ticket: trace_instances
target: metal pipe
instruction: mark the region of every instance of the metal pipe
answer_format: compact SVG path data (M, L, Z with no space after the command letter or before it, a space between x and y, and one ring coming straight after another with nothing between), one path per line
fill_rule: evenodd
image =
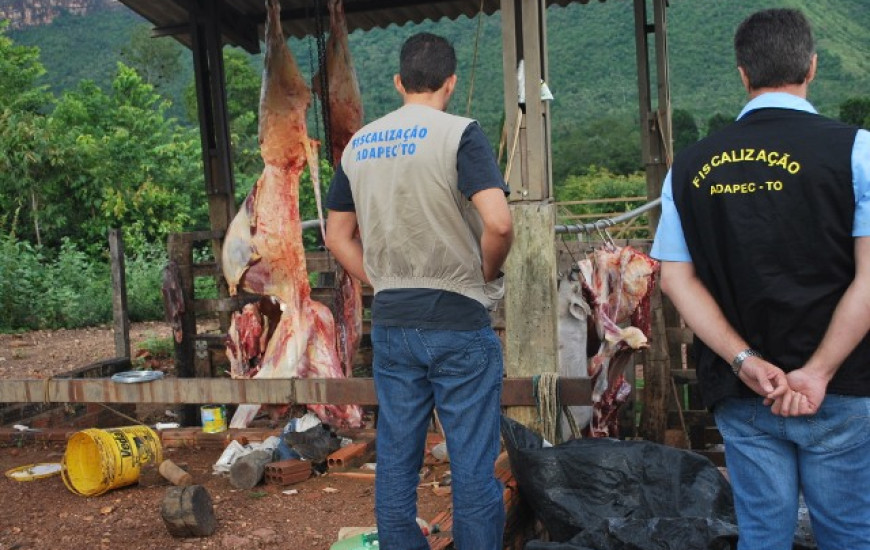
M646 212L661 205L661 198L659 197L637 208L619 215L613 218L599 220L593 223L589 224L555 225L555 234L589 233L602 230L617 224L625 222Z
M659 197L637 208L619 215L613 218L599 220L593 223L587 224L555 225L555 234L588 233L605 229L614 225L625 222L646 212L661 205L661 198ZM314 229L319 227L319 219L302 221L302 230Z
M319 228L320 224L319 220L317 219L313 219L315 220L307 220L302 222L302 230L307 230L312 229ZM324 223L325 225L325 221L324 219Z

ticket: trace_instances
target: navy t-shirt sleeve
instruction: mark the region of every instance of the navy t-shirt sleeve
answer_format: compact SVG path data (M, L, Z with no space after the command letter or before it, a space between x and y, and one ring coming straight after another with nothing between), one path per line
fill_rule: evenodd
M355 212L355 205L350 187L350 182L343 170L340 162L336 168L332 179L330 185L326 201L326 207L330 210L346 212Z
M501 188L507 196L509 189L502 176L490 145L479 124L475 122L469 124L462 135L457 155L458 188L468 200L478 191L493 188Z

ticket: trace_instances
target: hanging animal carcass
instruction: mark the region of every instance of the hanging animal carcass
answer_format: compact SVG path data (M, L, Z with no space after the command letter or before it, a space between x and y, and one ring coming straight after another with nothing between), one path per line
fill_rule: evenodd
M255 378L344 378L336 347L335 323L329 307L312 299L303 245L301 219L299 211L299 179L307 163L319 197L316 146L307 135L306 112L310 102L310 92L286 43L280 20L280 3L276 0L267 0L266 48L259 114L259 142L265 169L228 229L222 252L222 268L232 294L240 290L274 298L280 303L281 315L263 351ZM361 409L357 406L309 405L324 422L336 426L357 427L361 425ZM249 336L239 332L242 313L237 313L228 336L228 351L231 361L238 360L238 354L233 354ZM236 425L245 425L255 410L240 407L242 419L233 419ZM232 365L233 372L246 372L244 365Z
M583 366L593 385L591 416L589 409L571 407L578 424L589 424L583 432L590 437L619 437L618 409L631 392L631 385L625 380L624 371L634 351L647 347L651 331L650 300L659 266L658 262L630 246L619 247L610 242L590 253L576 265L574 277L561 281L559 300L560 373L576 377ZM591 357L586 358L588 348L595 350ZM587 331L587 324L596 329Z

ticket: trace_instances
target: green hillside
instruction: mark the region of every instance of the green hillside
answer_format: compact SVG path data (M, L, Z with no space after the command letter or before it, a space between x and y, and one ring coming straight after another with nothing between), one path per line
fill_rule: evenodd
M818 0L810 3L796 0L671 0L668 12L670 69L673 108L690 112L702 130L712 114L735 115L745 99L734 65L731 41L734 28L743 17L761 7L794 6L804 8L815 24L820 61L819 73L810 98L824 115L837 116L839 104L849 97L865 95L870 88L870 39L864 29L870 28L870 12L864 0ZM611 0L548 10L549 85L555 97L552 106L554 149L562 156L578 136L604 128L629 128L637 122L637 93L632 1ZM134 28L148 25L127 9L118 9L81 17L65 15L49 26L8 33L17 43L39 46L48 72L45 80L56 92L73 86L81 79L93 79L101 88L108 85ZM398 45L411 33L425 29L451 38L458 51L460 84L450 110L466 115L478 25L477 19L455 19L352 33L350 42L363 94L367 119L377 117L397 106L398 98L392 87L391 76L396 70ZM500 16L496 15L482 18L470 115L479 119L494 145L498 141L503 113ZM191 83L190 56L182 53L182 69L161 89L174 100L173 115L183 116L181 93ZM312 39L290 42L302 68L307 74L318 49ZM250 59L259 71L261 60L256 55ZM560 175L572 171L568 166L557 167Z

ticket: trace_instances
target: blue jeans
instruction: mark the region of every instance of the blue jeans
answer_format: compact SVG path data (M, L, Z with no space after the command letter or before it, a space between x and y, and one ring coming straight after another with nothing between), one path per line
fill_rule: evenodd
M817 413L812 416L783 418L773 415L760 398L728 399L716 405L714 412L717 424L725 442L725 459L735 498L740 550L791 550L796 526L799 490L803 492L815 537L820 550L870 550L870 398L828 395Z
M445 433L452 477L453 515L453 539L458 550L501 550L504 525L503 487L495 476L494 465L500 449L500 402L503 372L503 362L500 342L491 327L469 331L420 329L374 325L371 332L374 354L374 379L379 405L377 428L377 466L375 486L375 505L380 547L389 550L427 550L429 546L415 521L417 513L416 501L427 432L433 406L437 409Z

